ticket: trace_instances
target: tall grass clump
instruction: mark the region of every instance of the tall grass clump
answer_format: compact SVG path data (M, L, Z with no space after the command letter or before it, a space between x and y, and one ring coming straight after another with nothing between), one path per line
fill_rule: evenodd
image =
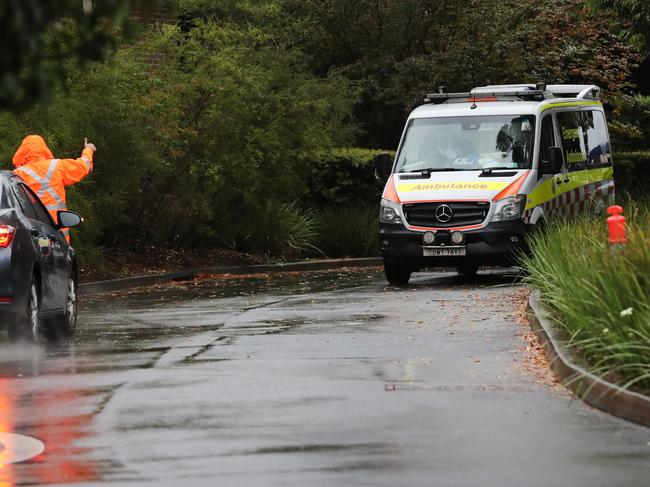
M316 226L318 235L315 246L328 257L361 257L378 255L378 236L379 232L378 211L374 206L369 208L359 207L352 208L348 207L332 207L321 210L318 214L316 220Z
M224 241L225 246L235 249L284 258L294 258L313 252L316 235L316 223L311 211L302 209L295 204L282 204L270 202L263 207L243 209L239 221L231 227L218 229Z
M596 374L613 380L625 387L633 387L646 391L650 390L650 207L631 204L626 207L629 243L625 247L610 249L604 218L573 221L560 221L550 224L546 232L535 235L531 242L532 254L523 260L532 282L540 291L543 299L550 307L558 327L566 331L572 344L580 350Z

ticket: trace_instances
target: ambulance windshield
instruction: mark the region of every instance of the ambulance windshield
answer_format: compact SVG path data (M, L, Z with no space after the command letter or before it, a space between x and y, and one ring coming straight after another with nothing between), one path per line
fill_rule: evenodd
M414 119L410 121L403 144L398 155L397 172L460 170L469 171L491 169L524 169L532 167L535 116L530 115L508 115L504 116L478 116Z

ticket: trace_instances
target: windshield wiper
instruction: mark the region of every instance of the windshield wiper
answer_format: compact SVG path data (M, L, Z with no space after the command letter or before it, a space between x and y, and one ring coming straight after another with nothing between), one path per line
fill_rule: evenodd
M409 173L422 173L420 174L425 175L428 177L433 172L437 172L458 171L462 171L465 169L453 168L423 168L425 169L420 169L409 171L406 172Z
M493 170L503 170L518 171L518 168L506 167L489 167L491 168L486 168L482 169L482 173L480 174L491 174Z

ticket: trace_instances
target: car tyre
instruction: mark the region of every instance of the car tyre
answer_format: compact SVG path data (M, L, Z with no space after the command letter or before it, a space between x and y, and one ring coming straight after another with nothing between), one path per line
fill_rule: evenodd
M75 332L77 322L78 300L78 291L77 280L75 276L71 276L68 281L68 286L64 311L63 313L53 318L52 323L54 329L60 336L69 337Z
M406 267L402 264L397 263L384 260L384 270L385 276L388 282L393 285L398 286L407 286L411 276L412 272L411 268Z
M476 275L478 271L479 266L478 265L468 264L464 264L456 267L456 270L459 275L466 277L471 277Z
M42 339L44 335L44 331L40 314L40 302L38 290L38 282L35 277L32 277L28 291L25 315L21 315L17 316L14 322L8 327L8 335L10 340L14 341L24 339L38 341Z

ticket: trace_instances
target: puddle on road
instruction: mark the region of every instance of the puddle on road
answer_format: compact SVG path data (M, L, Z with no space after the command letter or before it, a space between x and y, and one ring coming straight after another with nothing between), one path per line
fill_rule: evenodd
M74 374L150 367L168 348L164 346L164 342L203 333L217 332L223 325L224 313L240 312L252 306L249 300L203 307L191 307L188 303L222 298L245 297L255 295L262 297L271 293L280 296L336 290L366 285L381 276L377 267L319 272L289 272L240 277L236 276L221 276L178 282L96 297L82 299L78 330L70 341L40 344L28 343L9 343L4 332L0 332L0 377L26 377L51 374ZM298 326L298 322L285 323L271 323L269 329L255 331L264 333L286 331ZM171 313L164 310L172 306L178 307ZM258 328L269 325L251 325Z
M229 333L233 333L247 335L266 334L291 333L297 331L302 334L315 334L322 333L325 326L328 333L332 333L337 328L343 327L347 332L363 331L367 331L369 323L383 319L386 315L376 314L346 315L336 316L328 315L317 318L311 317L263 321L253 323L248 325L240 326L233 330L229 330Z
M286 471L289 472L326 472L337 473L359 471L391 471L401 467L400 462L394 459L401 454L400 444L395 443L361 443L357 444L314 444L288 445L260 448L253 450L230 453L224 456L288 455L326 455L331 459L337 460L334 465L318 467L303 467Z
M128 291L121 291L99 296L84 298L88 303L100 303L108 298L117 303L127 303L138 308L144 303L154 303L164 301L179 301L215 299L273 293L279 296L332 291L365 285L383 276L382 270L376 267L368 268L346 268L326 271L264 273L239 276L235 275L199 276L190 280L175 281Z
M378 292L406 293L451 286L491 287L511 284L516 272L491 271L481 274L469 282L453 273L435 274L415 274L412 286L406 289L394 288L384 283L381 269L374 267L326 271L273 273L248 276L204 276L195 280L175 282L90 298L83 298L78 330L71 341L42 345L9 343L4 333L0 332L0 377L25 377L52 374L73 374L115 371L151 367L168 349L167 344L177 339L220 330L228 316L259 306L266 306L272 303L268 296L296 296L278 305L278 309L299 309L302 305L314 309L331 309L348 303L357 305L358 299L336 291L367 286L376 287ZM380 314L347 315L338 317L328 313L322 317L312 315L284 320L268 320L241 326L228 332L233 335L248 334L289 333L300 327L307 327L306 333L319 333L323 324L353 331L367 330L368 322L383 318ZM327 291L335 293L325 296L315 294ZM300 294L312 294L301 299ZM227 298L222 301L214 301L218 298Z

